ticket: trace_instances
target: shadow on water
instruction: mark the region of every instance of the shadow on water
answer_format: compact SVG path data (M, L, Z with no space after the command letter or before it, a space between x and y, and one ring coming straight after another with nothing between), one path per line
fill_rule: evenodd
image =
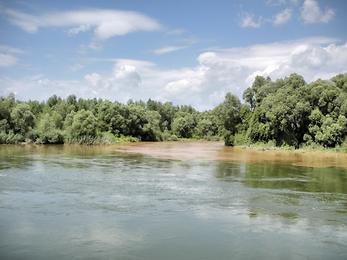
M342 193L347 195L347 170L339 168L324 168L300 167L278 163L272 163L268 162L262 163L240 163L239 165L235 164L219 162L215 175L217 178L229 181L239 181L252 188L277 189L285 189L294 191L309 192Z
M159 167L163 164L170 164L173 160L166 159L150 160L146 160L145 155L137 154L127 154L112 150L112 146L65 145L2 145L0 148L0 170L14 168L24 168L33 166L33 164L41 163L47 166L54 166L68 168L80 168L101 167L108 168L117 167L117 163L125 160L129 166L143 166L147 164L150 167Z
M272 219L282 220L286 220L290 223L297 223L304 220L312 226L336 223L345 225L347 217L347 170L339 168L323 168L301 167L279 163L242 163L238 164L227 162L219 162L216 166L214 175L218 181L225 182L238 183L248 189L244 191L244 205L248 210L248 214L250 218L262 218L266 216Z

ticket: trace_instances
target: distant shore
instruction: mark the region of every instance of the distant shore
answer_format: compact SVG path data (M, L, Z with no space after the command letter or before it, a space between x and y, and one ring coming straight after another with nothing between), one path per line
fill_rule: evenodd
M345 147L336 147L332 148L320 147L322 146L316 147L306 146L297 148L288 146L284 147L278 146L268 146L260 144L252 144L248 145L239 145L233 146L236 148L249 150L262 151L269 151L290 152L298 152L302 153L315 152L325 153L323 152L330 153L346 153L347 155L347 148Z
M77 145L86 146L103 146L139 144L154 144L159 143L163 144L186 143L219 143L224 145L224 141L212 140L201 139L187 138L179 138L174 141L140 141L139 139L130 137L132 138L119 138L116 142L104 143L104 142L88 144L80 143L73 143L51 144L45 144L29 142L25 142L14 144L0 144L0 146L15 145L35 145L39 146L62 145L66 145L79 146ZM261 143L256 143L252 144L245 144L230 146L225 147L232 147L236 149L248 150L259 151L257 152L266 151L288 152L305 153L311 152L336 153L347 153L347 147L334 147L330 148L321 146L307 146L296 148L292 146L277 146Z

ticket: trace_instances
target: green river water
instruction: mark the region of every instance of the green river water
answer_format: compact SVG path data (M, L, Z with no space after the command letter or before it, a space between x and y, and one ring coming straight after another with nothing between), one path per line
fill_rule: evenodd
M212 158L182 160L173 158L163 158L137 153L121 152L111 148L80 146L0 146L0 259L149 259L301 259L347 259L347 169L340 167L322 167L296 166L293 162L265 160L249 161L240 159L236 161L218 160ZM213 149L224 149L221 145Z

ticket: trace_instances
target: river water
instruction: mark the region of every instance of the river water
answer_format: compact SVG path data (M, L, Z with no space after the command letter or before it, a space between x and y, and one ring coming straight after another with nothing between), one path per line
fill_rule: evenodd
M220 143L178 143L136 144L120 146L0 146L0 259L177 259L347 259L347 172L345 155L309 153L305 154L244 151L225 147Z

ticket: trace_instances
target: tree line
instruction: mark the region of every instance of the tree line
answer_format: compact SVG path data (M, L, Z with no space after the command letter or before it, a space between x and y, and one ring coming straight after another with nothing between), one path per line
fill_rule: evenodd
M243 103L234 95L228 93L222 103L210 110L202 112L198 111L191 106L176 106L169 102L158 102L150 99L146 102L129 100L127 104L100 99L84 99L71 95L64 99L53 95L46 101L42 102L30 100L25 102L16 100L14 94L0 98L0 143L28 143L51 144L74 143L86 144L107 143L115 143L122 140L133 141L155 141L176 140L182 138L189 138L213 140L219 140L224 139L226 145L234 145L249 144L261 142L268 143L278 146L292 146L296 148L307 145L317 145L327 147L335 147L345 142L347 133L347 74L340 74L328 80L318 80L308 84L304 81L303 77L297 74L292 74L287 77L273 81L268 77L257 76L252 85L243 92Z

